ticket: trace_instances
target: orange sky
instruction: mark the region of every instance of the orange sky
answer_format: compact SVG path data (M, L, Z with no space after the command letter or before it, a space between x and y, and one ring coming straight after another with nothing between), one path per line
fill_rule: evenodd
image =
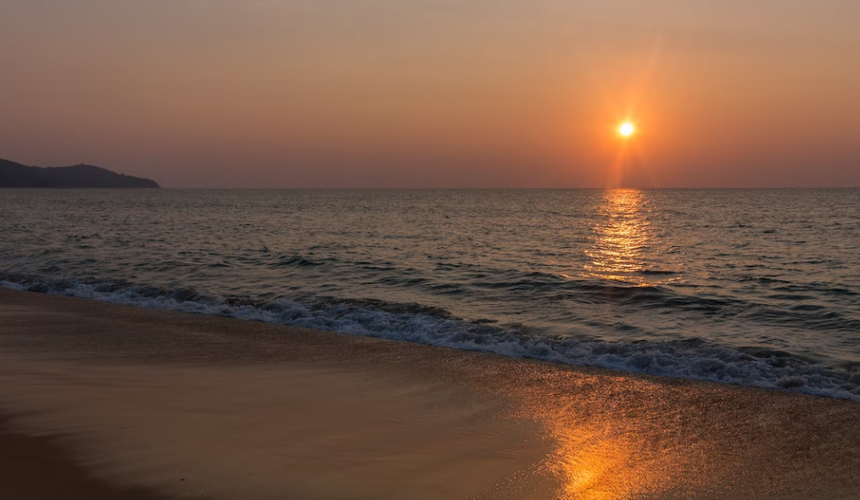
M604 0L148 0L2 0L0 12L0 157L29 164L62 165L84 162L152 178L169 187L587 187L860 186L860 4L853 0L804 1ZM615 128L627 116L639 126L636 136L620 141Z

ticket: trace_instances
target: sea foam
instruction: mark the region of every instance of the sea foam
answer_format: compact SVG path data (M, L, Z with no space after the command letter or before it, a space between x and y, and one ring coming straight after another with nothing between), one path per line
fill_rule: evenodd
M8 274L0 277L0 286L11 289L76 297L126 305L226 317L375 337L573 365L597 367L653 375L749 386L860 401L860 370L828 367L801 359L787 353L757 349L746 352L697 339L672 342L644 342L623 343L549 336L461 320L442 310L417 304L403 304L378 301L318 299L300 302L285 299L265 300L205 294L190 288L167 289L123 281L87 279L51 279L39 276Z

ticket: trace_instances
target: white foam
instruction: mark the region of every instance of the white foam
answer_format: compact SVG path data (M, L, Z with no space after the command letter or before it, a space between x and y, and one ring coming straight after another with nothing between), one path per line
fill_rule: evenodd
M701 343L662 343L640 342L630 344L547 337L417 313L395 313L353 304L308 305L283 299L262 303L232 305L223 297L195 295L188 301L186 291L156 291L140 286L84 282L72 280L48 284L44 281L28 278L26 282L0 281L0 286L17 290L31 290L141 307L229 317L247 320L333 331L349 334L382 338L575 365L590 366L662 376L751 386L860 401L860 378L857 373L810 364L794 358L754 357L730 348Z

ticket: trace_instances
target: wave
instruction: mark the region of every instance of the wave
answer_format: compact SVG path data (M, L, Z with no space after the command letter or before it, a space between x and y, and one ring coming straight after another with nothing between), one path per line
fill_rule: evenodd
M189 287L165 288L119 280L103 280L92 278L58 279L32 275L0 273L0 286L12 289L77 297L134 306L231 317L240 319L334 331L352 335L369 336L574 365L598 367L654 375L750 386L860 401L860 366L828 367L789 353L758 348L733 349L697 339L669 342L645 342L623 343L548 336L529 331L492 325L496 321L489 319L467 322L440 308L413 303L403 304L370 299L345 299L330 297L315 297L300 301L279 298L270 300L208 294ZM658 291L645 289L636 293L653 294Z
M833 309L828 309L821 303L802 303L816 299L812 292L829 295L826 299L832 301L839 300L839 295L849 295L855 293L839 287L826 287L816 284L774 288L770 294L761 296L757 300L715 292L690 294L680 291L685 287L657 285L646 285L595 279L569 279L562 276L537 272L523 272L511 270L470 282L469 286L476 289L501 290L509 293L528 294L541 300L553 302L565 301L588 305L606 304L640 311L645 310L676 313L681 312L707 315L710 319L729 320L739 319L773 327L800 327L822 331L851 333L860 331L860 320Z
M322 265L325 263L312 260L301 255L295 254L293 255L280 255L275 263L271 264L270 267L286 267L290 266L303 267L313 267Z

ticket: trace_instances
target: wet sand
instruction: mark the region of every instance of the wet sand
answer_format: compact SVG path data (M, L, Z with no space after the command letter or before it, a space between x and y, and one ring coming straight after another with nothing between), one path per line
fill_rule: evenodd
M673 380L503 358L496 356L228 319L140 309L64 297L0 290L0 413L0 497L5 498L421 499L808 499L854 499L860 489L860 405L844 401L722 385Z
M70 456L58 440L45 437L36 437L10 432L8 419L0 418L0 481L0 498L11 500L23 499L38 500L53 500L66 498L77 499L94 499L165 500L152 492L137 488L131 488L108 484L93 477L90 471L75 463L74 458Z

